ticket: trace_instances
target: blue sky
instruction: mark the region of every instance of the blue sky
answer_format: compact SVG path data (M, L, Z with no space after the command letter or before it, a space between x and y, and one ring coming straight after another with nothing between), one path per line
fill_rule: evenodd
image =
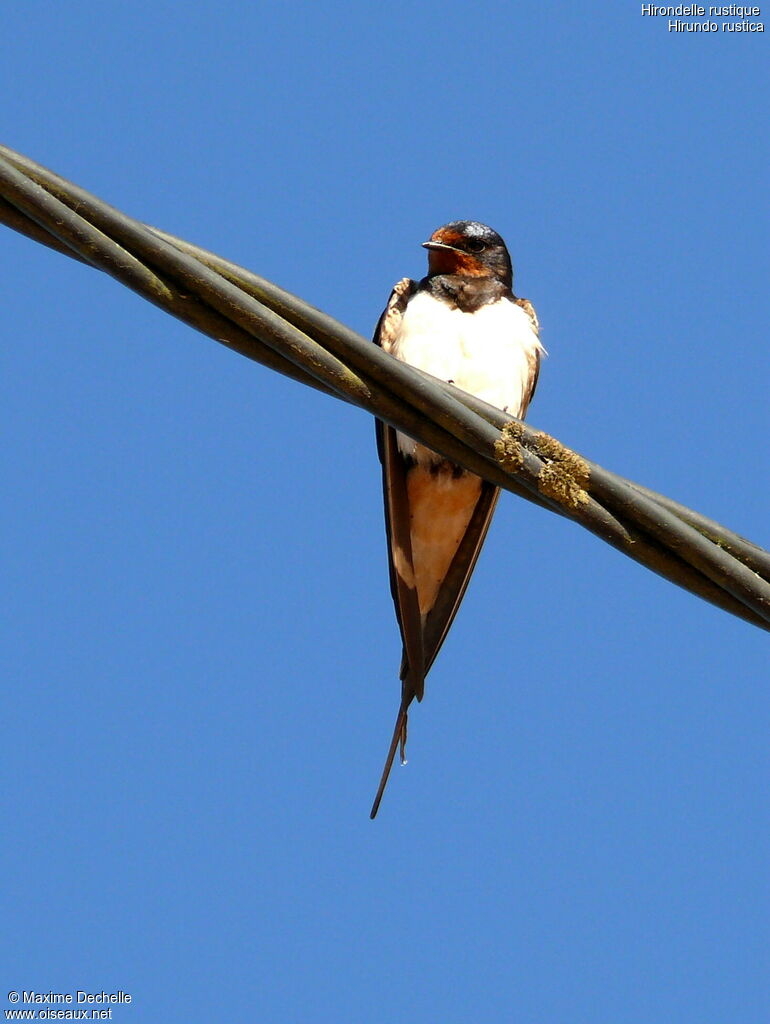
M367 816L397 708L399 645L388 585L377 457L370 418L226 352L101 275L0 228L4 338L0 353L2 648L3 989L129 991L134 1003L114 1009L114 1021L515 1022L522 1024L758 1024L768 1017L769 697L766 635L659 580L576 527L506 495L464 604L411 721L409 767L395 770L377 822ZM607 467L672 496L768 545L767 35L675 34L631 3L310 5L29 3L7 15L0 54L2 140L136 216L244 263L369 335L394 280L424 273L422 242L436 226L458 217L487 221L507 239L520 292L535 302L548 351L530 421Z

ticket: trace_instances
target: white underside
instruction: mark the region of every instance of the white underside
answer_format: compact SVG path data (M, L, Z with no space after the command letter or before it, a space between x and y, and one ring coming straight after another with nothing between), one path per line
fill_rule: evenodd
M505 297L470 314L454 309L425 291L413 297L406 307L399 330L388 349L396 357L458 387L518 417L528 388L533 355L541 347L526 312ZM435 456L409 437L398 433L398 444L401 452L423 462L435 460Z

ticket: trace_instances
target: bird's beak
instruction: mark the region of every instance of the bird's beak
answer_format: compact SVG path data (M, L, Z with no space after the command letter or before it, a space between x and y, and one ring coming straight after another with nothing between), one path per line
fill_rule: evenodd
M448 244L436 241L430 240L422 243L422 246L432 251L444 251L455 252L459 251L457 248Z

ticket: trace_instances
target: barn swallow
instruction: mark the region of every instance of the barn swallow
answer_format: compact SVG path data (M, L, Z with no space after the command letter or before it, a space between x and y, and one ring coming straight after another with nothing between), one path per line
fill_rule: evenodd
M514 296L511 259L503 239L491 228L475 221L456 221L437 229L423 246L428 250L428 275L418 282L405 277L394 288L376 329L374 341L385 351L520 418L524 416L535 391L543 349L539 340L539 325L531 302ZM371 813L375 818L399 744L404 764L408 710L413 699L422 700L426 676L446 636L463 597L490 524L500 490L391 427L377 421L377 442L382 471L391 589L403 645L401 669L401 700L391 744Z

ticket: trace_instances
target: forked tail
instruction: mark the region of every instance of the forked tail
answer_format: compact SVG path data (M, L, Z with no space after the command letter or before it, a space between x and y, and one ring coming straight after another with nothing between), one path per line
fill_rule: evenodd
M371 820L376 817L395 757L396 751L400 745L402 763L405 763L405 749L407 734L408 707L411 702L411 697L407 700L402 699L397 718L392 739L379 785L377 792L370 814Z

